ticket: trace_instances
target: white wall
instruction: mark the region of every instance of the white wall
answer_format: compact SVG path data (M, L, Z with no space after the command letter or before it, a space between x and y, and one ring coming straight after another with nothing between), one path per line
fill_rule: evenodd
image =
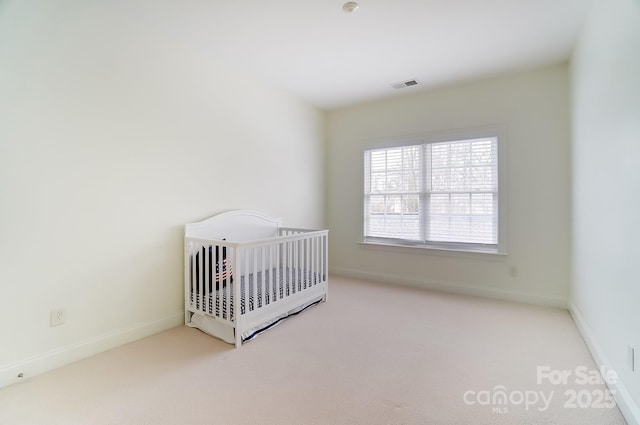
M570 217L569 86L567 65L559 65L541 69L389 99L334 111L328 114L327 183L327 220L331 232L330 243L331 269L337 273L419 286L554 305L565 305L569 290L570 238ZM470 129L494 125L504 126L507 134L508 238L508 257L501 257L479 254L446 254L433 251L367 247L358 244L362 231L362 145L367 139L392 138L407 135ZM517 267L518 277L510 277L510 267Z
M183 319L183 225L229 209L246 208L281 217L287 225L309 227L322 226L324 198L324 113L269 87L243 77L210 60L205 53L183 45L106 3L75 0L28 1L0 2L0 348L0 386L15 381L18 371L28 376L100 350L180 324ZM49 310L58 307L66 308L67 324L49 328Z
M572 61L573 140L573 281L571 291L571 301L592 349L601 362L615 369L621 378L623 398L626 387L627 401L636 400L626 408L628 413L635 409L635 422L640 422L640 317L640 280L637 267L640 259L640 83L640 3L636 0L597 0L584 28ZM636 373L631 372L629 365L628 344L636 347Z

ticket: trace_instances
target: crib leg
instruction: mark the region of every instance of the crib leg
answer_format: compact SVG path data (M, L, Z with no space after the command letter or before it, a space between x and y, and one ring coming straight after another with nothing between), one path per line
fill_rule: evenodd
M189 323L190 323L191 316L191 312L187 310L185 310L185 320L184 324L187 325Z
M242 344L242 338L241 333L236 330L238 329L235 329L235 346L236 348L240 348Z

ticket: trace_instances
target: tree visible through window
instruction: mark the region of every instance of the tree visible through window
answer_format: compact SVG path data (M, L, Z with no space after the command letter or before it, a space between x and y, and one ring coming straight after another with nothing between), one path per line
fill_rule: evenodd
M429 143L365 150L364 231L365 239L386 238L414 244L468 244L498 247L498 144L497 137Z

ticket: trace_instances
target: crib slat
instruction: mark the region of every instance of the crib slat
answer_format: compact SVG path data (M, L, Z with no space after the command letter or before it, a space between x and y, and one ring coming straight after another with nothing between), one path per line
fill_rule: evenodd
M321 271L320 262L320 242L321 238L316 236L315 241L316 253L315 257L315 261L316 283L319 283L319 275Z
M273 282L273 301L278 301L280 298L280 275L281 271L280 271L282 264L280 264L281 259L281 255L280 251L282 248L282 244L280 243L275 246L276 254L276 259L275 263L276 275L275 279Z
M249 282L247 282L247 278L249 275L249 248L242 250L243 255L242 256L242 269L243 269L240 273L241 278L239 279L244 279L244 285L238 282L240 289L240 298L237 300L235 300L236 306L238 306L238 310L235 314L239 316L242 315L242 308L241 303L244 302L245 312L247 311L247 304L248 288Z
M301 291L303 288L304 280L301 272L303 268L304 264L304 247L303 240L297 240L296 242L297 248L297 252L298 258L296 275L298 280L298 291Z
M204 291L205 303L206 311L211 314L216 314L215 307L215 303L212 303L211 310L209 306L210 294L211 290L210 283L213 277L211 268L213 259L212 258L212 252L215 245L207 244L205 248L205 258L204 287Z
M304 267L305 273L304 281L305 283L305 288L309 287L310 286L309 277L309 271L311 268L311 241L310 239L306 239L304 240L305 248L305 254L306 252L305 259L306 257L305 264L305 269Z
M236 265L235 260L237 253L236 248L230 247L227 250L228 269L222 290L223 297L226 302L226 311L225 318L228 320L232 320L232 296L233 298L232 288L234 280L234 276L237 278L235 267ZM236 284L240 284L239 283L236 279Z
M261 274L261 278L259 296L259 301L258 306L261 307L265 305L265 297L266 289L265 280L267 271L266 267L265 256L265 246L260 246L260 257L261 261L260 263L262 272Z
M242 300L244 303L244 314L248 313L250 310L250 303L252 295L251 274L251 269L253 248L250 247L245 250L244 268L245 270L243 277L244 283L242 290Z
M252 311L256 309L258 304L258 288L257 263L258 259L257 258L257 254L258 248L252 248L253 258L253 307Z
M299 263L298 274L299 286L299 290L304 290L305 281L304 277L305 257L306 256L305 251L305 240L298 240L299 252Z
M310 241L310 259L311 257L310 264L310 280L309 285L314 287L315 281L314 279L316 267L315 257L316 249L316 238L311 236Z
M205 308L203 304L203 286L202 284L204 261L202 253L202 249L203 245L199 243L199 248L198 252L200 253L199 258L199 269L198 277L197 281L198 289L197 293L199 302L200 310L204 312Z
M301 273L301 269L303 258L303 253L302 248L303 250L302 241L300 240L296 240L296 254L297 258L296 265L297 290L300 291L302 288Z
M308 246L307 256L308 260L307 267L305 270L305 279L307 283L307 288L313 286L313 271L312 273L313 267L313 237L310 237L307 241L307 248Z
M282 297L286 297L287 295L290 276L289 263L289 251L288 247L290 242L286 242L281 245L283 245L283 282L282 284L283 288Z
M306 275L308 268L308 240L306 239L301 240L301 241L303 253L303 259L301 268L301 272L302 290L306 289L307 285L307 280Z
M237 268L233 268L233 292L229 292L229 301L234 301L228 303L233 305L233 312L229 311L229 317L235 321L240 313L240 303L242 295L242 287L241 282L243 278L243 265L245 250L243 249L235 249L234 251L236 256L233 263Z
M264 301L265 305L269 304L271 300L270 295L272 281L272 270L271 266L272 262L272 250L273 246L269 245L268 247L265 247L265 251L266 260L267 262L262 266L265 270L265 274L266 276L265 280L264 297Z
M217 259L219 263L218 268L219 274L218 282L216 282L216 297L219 301L220 309L220 317L224 319L230 320L230 300L228 297L230 282L230 277L232 274L231 264L233 259L229 258L229 251L224 247L219 247L219 252L220 254Z
M294 257L293 248L293 240L287 244L288 253L287 257L288 269L287 292L287 295L292 294L294 290L293 273L293 255Z
M304 247L303 240L297 240L298 264L297 271L298 285L298 289L300 292L303 288L304 281L303 280L302 272L304 261Z
M190 304L192 308L197 308L196 291L195 273L196 265L196 258L194 246L194 242L190 242L190 277L189 281L190 285Z
M274 283L274 245L269 245L269 265L268 293L269 295L267 301L267 305L275 300L272 295Z
M283 297L286 297L288 290L290 270L289 269L289 251L288 247L290 242L284 242L283 245Z
M295 258L294 262L296 270L295 271L295 277L294 277L296 285L296 291L300 291L300 258L302 257L300 251L300 242L297 238L295 244L296 249L294 254Z
M194 300L198 309L201 310L202 308L200 297L199 281L199 277L200 257L198 254L200 250L200 244L196 244L193 259L194 257L194 275L195 279L193 283L194 283Z
M282 265L281 273L282 277L281 278L281 293L280 298L286 297L286 288L288 276L288 260L287 262L288 255L287 246L287 242L283 242L281 245L281 267Z
M292 283L294 288L294 293L297 292L299 283L298 274L299 267L298 264L299 245L299 241L295 240L292 242L293 256L293 279Z
M279 259L279 253L280 247L277 243L273 245L273 259L272 266L273 270L272 275L272 289L273 297L272 302L276 302L278 300L279 278L279 266L280 268Z
M214 260L212 257L212 251L215 246L211 244L207 244L205 248L205 263L204 286L204 291L206 311L210 314L215 314L215 305L216 304L212 303L211 307L209 302L212 288L211 287L212 280L214 277L212 274L212 264Z

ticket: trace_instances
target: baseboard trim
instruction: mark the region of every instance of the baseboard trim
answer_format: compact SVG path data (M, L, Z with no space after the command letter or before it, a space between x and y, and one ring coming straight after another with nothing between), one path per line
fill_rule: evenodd
M58 348L0 368L0 388L20 382L24 380L57 368L120 346L125 344L184 324L184 313L180 312L164 318L147 322L141 323L77 343Z
M435 281L426 279L417 279L374 272L365 272L358 270L348 268L334 267L330 267L329 272L335 275L384 283L392 283L425 289L471 296L512 301L521 303L568 309L568 304L567 299L560 297L556 297L525 293L494 288L484 288L463 284L448 283Z
M573 302L569 302L569 311L591 354L597 366L606 370L615 370L605 354L579 309ZM608 384L610 390L615 391L614 397L619 408L629 425L640 425L640 408L634 400L623 382L619 380L613 385Z

